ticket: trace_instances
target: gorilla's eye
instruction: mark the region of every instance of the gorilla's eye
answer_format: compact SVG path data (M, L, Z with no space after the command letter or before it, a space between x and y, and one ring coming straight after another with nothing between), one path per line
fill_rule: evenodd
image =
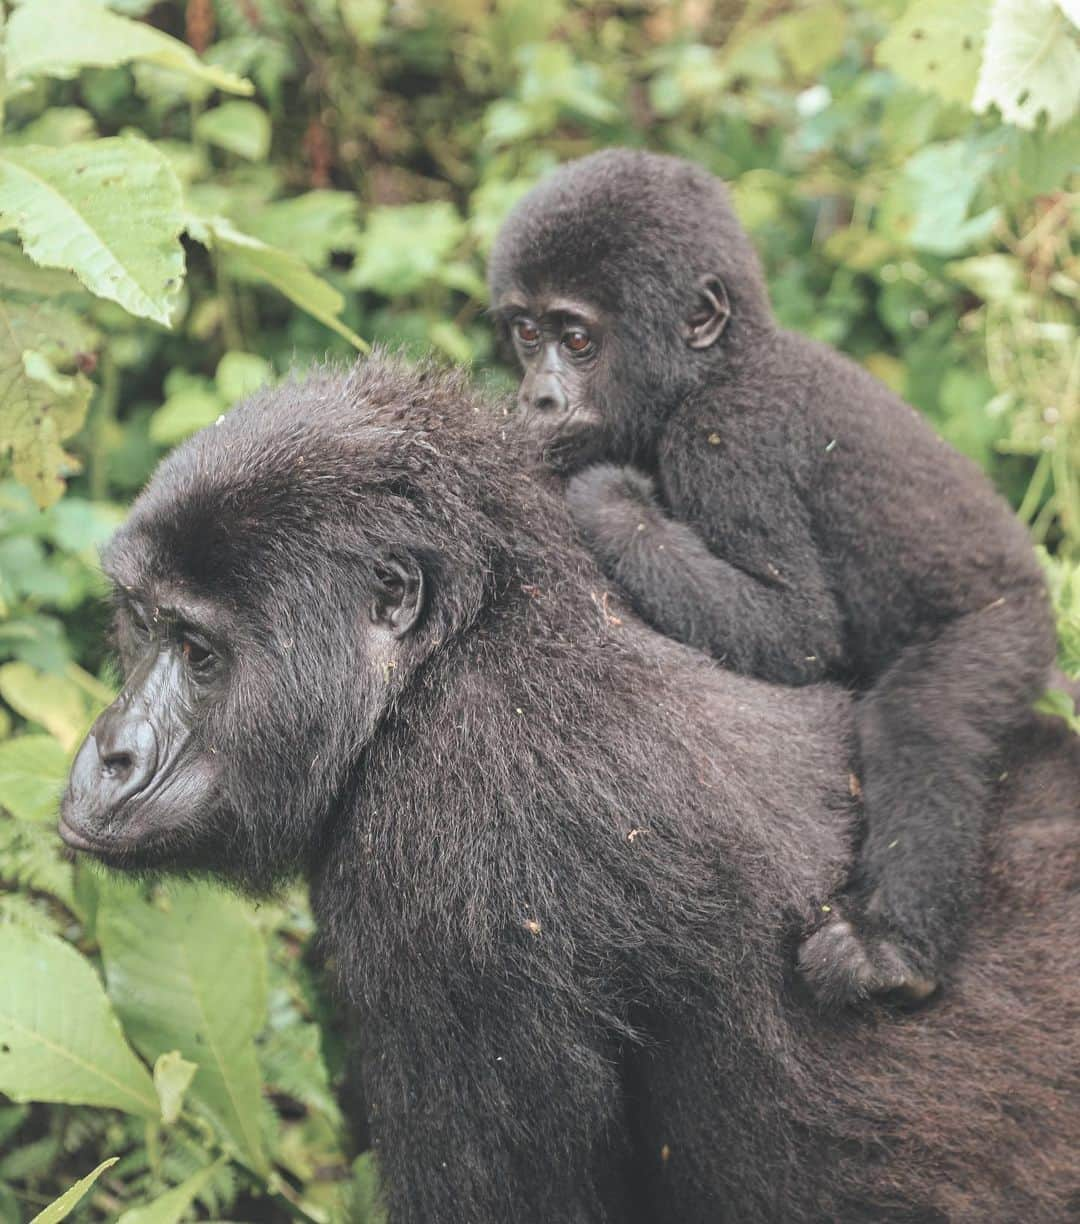
M129 604L127 609L131 626L139 637L148 638L152 631L146 615L142 608L135 604Z
M179 640L182 653L186 661L195 668L203 667L209 664L214 658L214 654L208 643L203 639L189 631L182 631Z
M523 343L531 345L536 343L540 338L540 330L534 322L526 318L519 318L515 323L515 331L517 336Z
M564 334L562 341L563 345L571 352L579 355L588 351L591 346L591 339L588 333L581 329L571 329Z

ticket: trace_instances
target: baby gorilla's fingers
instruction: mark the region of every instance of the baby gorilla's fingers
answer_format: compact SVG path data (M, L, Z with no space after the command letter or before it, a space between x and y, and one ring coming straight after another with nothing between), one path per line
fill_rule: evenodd
M879 935L859 931L851 921L834 911L827 922L804 940L798 954L799 970L822 1003L832 1006L852 1005L869 1000L910 1004L921 1002L930 997L939 986L937 980L921 972L894 942Z

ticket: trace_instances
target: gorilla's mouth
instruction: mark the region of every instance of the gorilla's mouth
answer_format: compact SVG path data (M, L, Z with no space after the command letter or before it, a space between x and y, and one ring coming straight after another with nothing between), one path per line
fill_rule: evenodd
M72 825L62 812L57 825L58 834L67 848L79 854L89 856L107 865L119 868L134 867L155 861L167 838L140 830L107 832L92 831Z

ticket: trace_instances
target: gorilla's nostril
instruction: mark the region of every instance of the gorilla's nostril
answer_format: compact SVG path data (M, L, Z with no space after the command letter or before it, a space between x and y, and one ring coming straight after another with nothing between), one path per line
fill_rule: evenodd
M128 752L119 751L106 754L102 759L101 763L104 771L107 775L114 777L118 776L123 777L130 773L134 764L133 756Z

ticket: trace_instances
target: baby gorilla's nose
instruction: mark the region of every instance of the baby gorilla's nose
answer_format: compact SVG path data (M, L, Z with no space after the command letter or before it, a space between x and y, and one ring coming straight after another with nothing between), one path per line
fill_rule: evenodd
M568 401L560 381L556 376L549 374L538 376L535 380L531 389L531 406L536 410L544 412L565 412L568 406Z

